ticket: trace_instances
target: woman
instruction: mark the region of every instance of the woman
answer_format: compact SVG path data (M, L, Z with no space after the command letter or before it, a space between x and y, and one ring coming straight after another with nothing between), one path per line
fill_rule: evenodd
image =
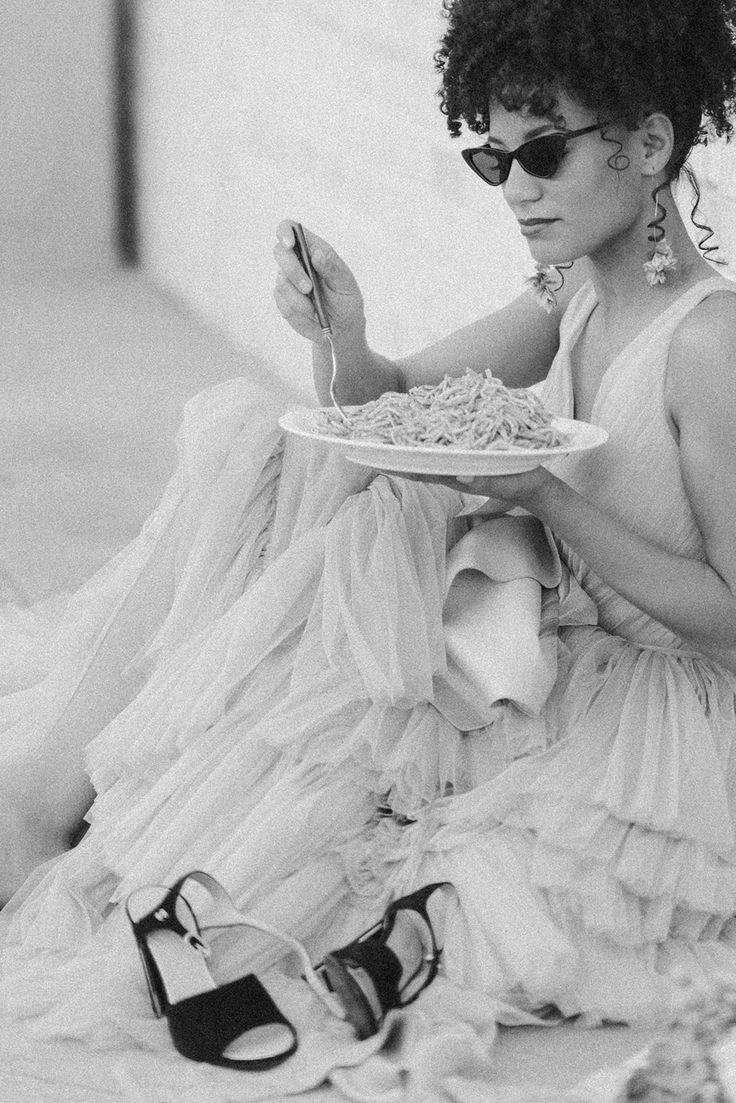
M386 478L288 444L235 384L194 401L182 435L183 465L141 540L77 601L77 657L56 687L47 749L67 770L67 834L89 799L77 765L98 716L107 727L85 749L95 798L88 834L76 848L28 881L7 910L9 974L26 1014L85 1018L48 980L48 954L73 976L93 974L118 901L148 881L168 884L191 868L204 868L228 884L238 905L302 938L315 957L334 949L379 918L389 899L434 882L452 883L431 915L443 924L447 977L521 1009L628 1021L662 1006L681 970L736 973L731 920L736 911L736 569L736 431L733 425L736 295L693 245L670 192L706 117L718 133L731 134L736 84L733 5L718 0L591 4L588 0L454 0L438 58L449 130L458 134L462 120L487 142L466 157L488 184L500 185L540 268L534 289L503 310L396 364L368 350L361 296L345 263L313 233L307 239L324 288L340 366L337 398L351 404L470 368L490 368L511 386L543 382L543 398L556 413L598 423L611 439L596 453L518 475L465 481ZM559 619L557 678L538 719L499 706L489 727L468 736L438 705L437 688L447 672L441 607L447 537L470 492L526 510L552 529L563 562L552 615ZM330 364L288 222L279 226L277 304L290 325L314 343L315 382L321 402L328 404ZM336 955L329 959L344 996L376 1006L375 980ZM396 923L392 946L411 958L413 926Z

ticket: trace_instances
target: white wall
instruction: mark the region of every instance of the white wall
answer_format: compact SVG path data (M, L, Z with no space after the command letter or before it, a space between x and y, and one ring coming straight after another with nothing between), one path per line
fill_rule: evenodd
M140 139L142 255L145 268L159 281L272 366L285 379L310 393L307 346L281 322L271 298L275 268L271 253L277 221L293 216L330 240L354 268L366 296L371 344L390 355L408 352L516 296L533 265L499 191L483 186L462 163L459 151L465 140L451 140L435 94L439 79L431 59L443 29L438 0L206 0L140 0ZM724 174L717 150L696 158L705 175L704 200L712 199L713 179ZM729 207L722 208L720 240L736 255L734 186Z
M451 140L435 94L438 81L431 58L443 28L437 0L253 0L140 0L140 134L142 258L151 275L270 363L288 381L309 390L308 350L278 316L271 297L275 268L271 253L277 221L294 216L332 242L352 266L366 295L371 343L389 355L406 353L514 297L532 262L500 195L474 178L460 158L461 140Z
M114 209L112 103L112 0L1 0L0 11L0 268L11 274L24 271L98 267L112 263Z

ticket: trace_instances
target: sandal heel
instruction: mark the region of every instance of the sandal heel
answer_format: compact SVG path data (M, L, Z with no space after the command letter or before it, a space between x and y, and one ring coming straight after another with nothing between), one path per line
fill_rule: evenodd
M147 886L130 894L126 902L126 910L132 929L153 1012L156 1018L162 1018L166 1015L167 1005L166 990L147 941L149 923L145 921L157 908L162 906L168 890L163 886ZM140 917L137 922L133 917L136 912Z
M157 1020L165 1016L165 1004L163 995L158 986L157 981L160 983L160 978L154 966L150 963L145 951L144 946L138 943L138 950L153 1012Z

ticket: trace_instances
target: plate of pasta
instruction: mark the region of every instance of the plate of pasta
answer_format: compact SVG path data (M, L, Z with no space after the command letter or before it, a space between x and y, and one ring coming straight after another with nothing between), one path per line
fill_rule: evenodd
M446 376L438 386L420 385L405 393L389 392L364 405L344 407L345 417L336 407L298 408L281 417L279 424L286 432L339 449L352 462L386 471L449 476L512 474L527 470L559 456L593 449L603 444L609 435L603 428L585 422L556 417L548 410L534 391L527 388L507 388L488 371L479 373L469 369L463 375Z

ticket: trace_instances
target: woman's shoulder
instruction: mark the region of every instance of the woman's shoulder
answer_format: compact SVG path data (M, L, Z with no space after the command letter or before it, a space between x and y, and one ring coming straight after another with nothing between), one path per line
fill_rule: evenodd
M684 356L688 358L713 355L720 358L732 352L736 338L736 281L717 277L693 286L687 294L695 300L679 321L674 331L670 353L671 357Z
M733 395L736 378L736 281L717 279L693 287L695 300L692 306L682 317L674 330L669 351L667 376L668 390L673 402L690 399L695 395Z

